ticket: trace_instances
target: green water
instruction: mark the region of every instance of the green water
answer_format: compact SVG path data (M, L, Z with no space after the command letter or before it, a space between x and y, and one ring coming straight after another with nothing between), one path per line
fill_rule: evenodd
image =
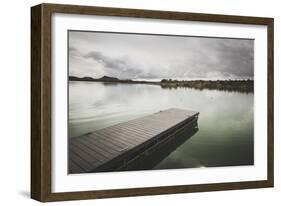
M113 125L150 114L173 107L178 108L192 110L200 112L198 123L199 130L190 137L167 154L149 169L185 168L202 167L225 166L252 165L254 161L253 156L254 139L253 134L254 123L253 98L253 93L244 93L210 90L197 90L188 88L164 89L157 85L133 84L119 84L92 82L69 82L69 128L68 132L70 138ZM182 134L184 139L186 134Z

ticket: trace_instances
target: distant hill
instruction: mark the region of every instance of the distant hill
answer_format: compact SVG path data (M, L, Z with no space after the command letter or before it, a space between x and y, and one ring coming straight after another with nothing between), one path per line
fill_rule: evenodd
M69 80L72 81L95 81L95 79L90 77L81 77L69 76Z
M182 80L162 79L163 80L157 82L155 81L141 81L128 79L124 79L122 80L115 77L104 76L100 78L96 79L95 79L91 77L81 77L69 76L69 80L72 81L90 81L99 82L116 83L139 84L159 85L164 89L171 89L183 87L187 87L201 90L206 89L213 90L232 91L250 93L254 92L254 81L249 79L247 80Z
M106 82L104 81L113 82L120 81L119 79L114 77L104 76L100 78L96 79L91 77L81 77L69 76L69 81L101 81Z
M120 81L118 78L106 76L104 76L100 78L97 80L106 81Z

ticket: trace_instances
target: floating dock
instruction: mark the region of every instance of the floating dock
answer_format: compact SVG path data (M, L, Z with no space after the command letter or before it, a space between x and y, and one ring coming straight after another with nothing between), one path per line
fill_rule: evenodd
M92 132L78 137L70 138L68 144L68 172L71 174L110 171L115 171L124 168L146 153L174 136L189 125L193 124L197 121L199 113L197 112L172 108L126 122L117 124L109 127Z

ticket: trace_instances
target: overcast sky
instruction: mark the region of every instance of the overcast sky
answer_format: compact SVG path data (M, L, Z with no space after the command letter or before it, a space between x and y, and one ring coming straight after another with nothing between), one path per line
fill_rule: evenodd
M85 32L69 31L69 74L80 77L89 76L95 78L99 78L105 75L115 77L122 79L158 79L162 78L195 79L244 79L253 78L254 68L253 56L254 44L253 40L212 38L190 37L125 34L111 33Z

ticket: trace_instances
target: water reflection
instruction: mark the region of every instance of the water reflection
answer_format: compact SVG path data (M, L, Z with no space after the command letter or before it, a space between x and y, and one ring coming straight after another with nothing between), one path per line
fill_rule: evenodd
M209 167L219 166L250 165L254 164L254 108L253 110L254 97L253 93L246 93L211 90L198 90L185 87L170 90L164 89L157 85L137 84L105 84L97 82L69 82L69 138L77 136L116 124L171 108L177 108L197 111L200 112L198 123L200 130L190 139L180 145L160 162L154 166L154 169L173 168L177 168L195 166L199 165Z
M115 84L115 86L119 83L115 82L101 82L101 84L103 84L105 86L114 86Z
M194 89L202 91L203 90L214 90L221 91L232 92L247 93L245 94L253 93L253 87L227 87L229 88L221 87L199 87L189 86L191 87L184 86L184 87L176 85L177 84L173 85L166 84L168 85L161 85L161 88L164 89L169 89L169 90L182 88L186 87L187 88Z

